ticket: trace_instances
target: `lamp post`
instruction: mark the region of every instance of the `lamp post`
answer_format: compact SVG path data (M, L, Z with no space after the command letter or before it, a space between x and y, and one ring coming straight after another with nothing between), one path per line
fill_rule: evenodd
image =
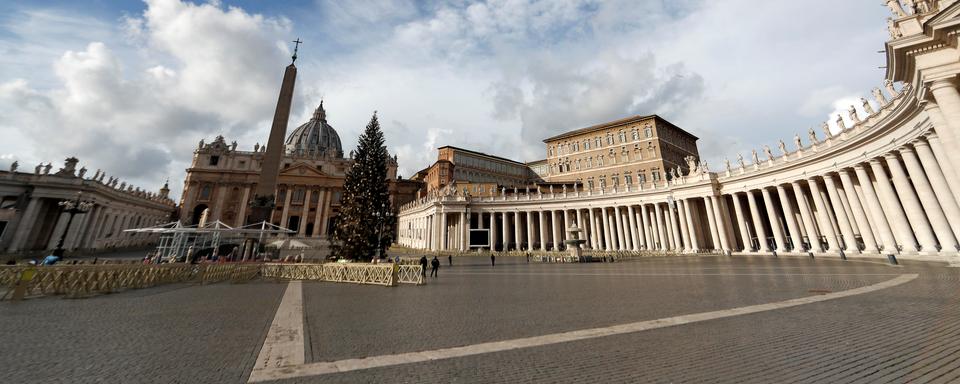
M86 213L93 207L94 203L90 201L81 201L82 192L78 192L75 199L71 200L65 200L58 203L63 213L69 213L68 220L55 249L52 254L55 256L62 257L65 251L63 247L65 240L73 219L74 215Z
M379 220L378 229L377 258L380 259L384 256L383 255L382 236L384 223L388 217L392 216L391 212L387 212L387 203L382 203L380 209L376 214Z

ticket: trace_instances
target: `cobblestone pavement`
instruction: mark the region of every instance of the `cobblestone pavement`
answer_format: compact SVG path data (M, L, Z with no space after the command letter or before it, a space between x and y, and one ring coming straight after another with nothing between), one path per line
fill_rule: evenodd
M252 366L286 284L251 283L247 284L222 284L202 286L173 285L100 296L87 299L42 298L16 302L0 302L0 383L75 383L98 382L125 383L243 383Z
M488 257L459 257L450 268L444 259L439 276L424 286L381 287L326 283L303 283L307 363L429 350L593 328L741 307L869 286L908 273L920 274L914 281L878 291L794 307L618 335L448 359L277 381L285 383L342 383L607 382L947 382L960 380L960 270L919 263L894 268L881 263L781 257L707 257L650 258L620 263L566 264L527 264L523 258L498 258L497 267L490 267ZM0 340L6 348L0 356L2 382L246 382L287 284L255 283L200 286L176 285L75 300L55 298L36 299L18 303L0 302Z

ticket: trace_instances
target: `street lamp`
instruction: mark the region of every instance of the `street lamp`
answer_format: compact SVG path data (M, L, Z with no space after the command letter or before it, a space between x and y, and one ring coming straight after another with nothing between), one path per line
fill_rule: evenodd
M392 212L387 212L388 203L385 202L381 204L380 210L376 214L379 220L378 231L378 238L377 247L378 255L377 260L382 259L383 255L382 236L383 229L384 223L388 218L392 216Z
M63 247L65 240L73 219L74 215L86 213L93 207L94 203L90 201L81 201L82 192L78 192L75 199L71 200L65 200L58 203L61 208L62 212L69 214L67 223L55 248L52 254L55 256L62 257L65 251Z

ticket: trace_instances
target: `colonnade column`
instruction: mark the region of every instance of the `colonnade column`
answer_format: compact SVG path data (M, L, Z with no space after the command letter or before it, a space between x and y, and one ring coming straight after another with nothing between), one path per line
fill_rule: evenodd
M781 184L776 185L778 196L781 202L781 207L784 213L784 217L787 224L787 229L788 229L792 245L792 250L797 251L801 248L802 242L802 238L793 208L785 189L785 187Z
M514 249L520 252L521 248L522 234L521 229L522 231L521 218L520 211L514 211L514 242L515 244Z
M559 251L561 242L560 231L557 215L557 211L551 211L550 216L551 214L552 235L553 251Z
M960 239L960 206L957 202L952 193L943 171L931 150L930 145L926 142L919 140L914 143L914 147L919 158L921 169L925 171L931 185L938 201L943 209L948 221L951 225L955 238Z
M771 252L767 240L767 236L765 230L754 195L752 191L747 191L748 203L751 214L756 235L757 233L758 245L758 251L763 252Z
M868 252L875 253L879 251L872 232L871 225L868 220L867 215L861 203L848 170L841 168L838 172L844 192L847 197L854 220L857 224L861 238L864 244L863 252Z
M439 238L440 242L440 247L439 245L440 250L447 250L447 242L448 238L447 231L447 212L441 212L441 223L440 227L441 235Z
M887 220L877 194L873 187L870 177L863 164L856 164L854 169L869 210L872 219L871 223L877 228L884 251L888 253L899 253L896 240L889 224Z
M713 208L718 232L718 236L720 240L721 249L724 251L728 251L731 249L729 245L729 239L726 228L727 228L727 220L724 219L726 215L723 208L724 204L717 196L711 196L710 198L713 204Z
M510 237L508 215L510 214L507 212L502 212L502 243L503 245L501 250L505 252L509 250L509 241Z
M460 213L460 233L459 233L461 241L460 247L460 251L469 251L469 227L471 220L466 219L469 214L469 209L465 211Z
M946 129L936 129L945 148L960 148L960 138L957 137L956 132L960 131L960 93L957 89L956 84L952 79L940 79L932 82L929 86L931 92L947 125ZM955 151L949 151L946 153L948 160L953 166L955 170L960 169L960 154Z
M820 236L813 219L813 214L806 199L805 193L802 186L799 182L795 181L791 183L796 201L797 201L804 227L805 227L810 245L809 251L816 252L822 251L822 247L820 241Z
M960 173L954 167L947 156L946 151L943 147L937 134L931 131L927 133L925 137L936 160L940 166L946 178L947 183L950 187L950 190L956 201L960 202L960 177ZM934 116L939 116L939 110L930 115L931 121L935 121Z
M662 217L662 211L659 203L654 203L655 226L656 224L655 232L657 233L659 241L659 250L667 250L669 247L669 241L666 237L666 235Z
M589 247L594 250L599 249L597 242L598 240L597 233L597 229L594 211L594 209L589 207L588 212L588 218L590 227L589 242Z
M576 208L576 224L578 228L581 232L579 239L583 240L587 240L587 232L588 228L584 224L582 219L583 215L580 208ZM585 243L581 243L578 247L584 250L585 246Z
M717 223L715 218L711 200L710 197L703 197L708 224L712 242L713 249L720 249L720 243L719 236L717 232Z
M931 224L924 213L924 209L921 205L917 196L914 192L910 182L905 172L896 155L892 153L887 153L884 156L891 174L892 181L898 193L897 194L908 218L914 234L918 241L922 251L929 252L937 252L937 239L934 235L931 229Z
M547 245L546 236L546 228L544 218L544 211L540 210L538 213L538 224L539 228L540 246L540 251L546 251L546 243Z
M742 208L742 204L737 193L731 194L734 207L734 209L743 247L743 251L748 252L752 252L753 250L752 244L750 240L751 236L747 223L747 219Z
M615 225L617 233L617 238L618 250L624 250L626 246L621 214L620 207L618 206L614 206Z
M534 211L526 211L526 227L527 243L526 251L534 251L534 234L533 219Z
M605 243L605 251L613 251L612 242L612 237L610 232L611 230L609 219L606 208L602 208L600 218L603 222L604 237Z
M832 175L822 175L830 202L833 207L833 212L837 220L843 240L844 249L848 252L860 253L853 229L844 209L837 187Z
M957 240L945 215L945 208L941 207L937 197L919 161L915 152L910 147L903 147L899 149L910 178L922 205L923 210L921 214L925 213L933 229L941 248L952 250L957 250ZM935 170L930 169L931 173Z
M628 205L627 210L628 219L629 233L632 243L632 250L636 252L640 250L640 244L638 238L638 231L637 224L634 207L633 205Z
M761 188L762 197L763 197L768 219L770 223L774 236L776 244L776 252L786 252L786 243L784 237L782 228L779 219L779 215L772 200L772 196L766 188Z
M646 250L651 250L655 247L655 243L653 239L653 232L650 228L650 224L649 219L648 210L646 205L642 203L640 212L641 214L641 220L643 227L644 244L646 245Z
M670 202L666 206L667 211L668 215L668 223L672 239L674 244L673 249L677 251L682 250L683 246L681 240L681 238L678 225L678 221L675 214L675 200L672 205Z
M490 215L489 220L490 245L490 251L495 253L496 249L497 240L496 216L496 212L491 211L489 214Z
M814 176L807 179L807 180L817 212L818 221L822 236L826 237L828 245L826 252L835 252L839 251L838 242L836 235L833 229L832 219L830 211L820 193L819 184Z
M686 225L688 227L688 231L690 243L690 251L696 252L700 250L698 237L697 232L692 216L691 208L689 199L683 199L682 203Z
M683 243L683 249L685 252L689 252L693 250L692 244L691 243L688 225L688 221L686 218L686 210L684 209L685 205L683 199L675 201L677 212L677 217L678 223L680 227L681 239Z
M897 232L895 237L899 241L898 245L905 251L912 252L918 252L916 239L908 221L906 214L895 192L879 159L871 159L869 163L874 174L880 198L884 209L880 211L890 218L890 222Z

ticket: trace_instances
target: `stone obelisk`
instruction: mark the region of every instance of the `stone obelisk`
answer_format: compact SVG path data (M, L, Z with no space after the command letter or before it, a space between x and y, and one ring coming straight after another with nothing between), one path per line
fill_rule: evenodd
M292 57L293 61L285 70L273 121L264 156L261 166L261 171L253 199L250 204L250 214L247 221L248 224L259 223L263 221L270 222L272 212L275 206L275 194L280 165L284 152L284 142L291 106L297 70L295 63L300 40L293 41L297 44Z

